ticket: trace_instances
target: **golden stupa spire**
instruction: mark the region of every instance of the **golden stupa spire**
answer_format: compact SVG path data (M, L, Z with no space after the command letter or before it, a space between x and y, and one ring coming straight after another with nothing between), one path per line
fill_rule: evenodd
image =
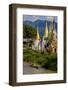
M52 31L52 25L50 25L49 28L49 35Z
M48 35L48 28L47 23L46 21L46 26L44 34L44 38L45 36L47 39Z
M55 39L57 35L55 25L54 23L54 31L53 32L55 37Z
M36 40L40 40L40 36L39 33L38 28L37 26L37 31Z

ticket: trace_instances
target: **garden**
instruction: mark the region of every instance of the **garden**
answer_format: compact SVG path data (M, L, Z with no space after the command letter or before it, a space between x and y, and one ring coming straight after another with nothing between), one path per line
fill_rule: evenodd
M23 50L23 58L24 62L28 62L30 65L38 67L42 67L46 69L52 70L57 72L57 54L55 53L45 53L34 50L27 48Z

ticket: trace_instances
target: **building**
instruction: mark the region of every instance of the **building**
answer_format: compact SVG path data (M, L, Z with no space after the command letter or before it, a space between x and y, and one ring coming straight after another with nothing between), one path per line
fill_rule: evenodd
M42 38L40 38L40 35L37 27L37 33L35 41L34 39L34 44L32 45L32 49L45 52L49 52L56 53L57 51L57 33L55 28L55 24L53 23L49 26L49 30L48 27L47 23L46 21L46 26L44 32L44 34Z
M41 39L39 34L38 27L37 29L36 40L35 38L34 42L32 46L32 49L40 51L38 50L41 50L41 44L40 43Z

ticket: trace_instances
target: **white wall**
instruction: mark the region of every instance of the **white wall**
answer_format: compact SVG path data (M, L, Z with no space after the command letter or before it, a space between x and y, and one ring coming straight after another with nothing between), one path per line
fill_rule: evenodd
M34 4L47 5L62 6L66 6L68 9L68 5L66 4L68 4L68 0L0 0L0 90L23 90L21 89L26 90L36 90L34 89L39 90L37 89L42 90L52 90L50 89L55 90L59 90L57 89L62 90L60 89L65 90L63 89L67 90L68 88L68 83L64 84L59 84L45 85L30 86L29 86L25 87L27 86L21 87L23 86L17 87L12 87L8 85L8 79L9 75L8 77L9 72L8 74L9 66L9 10L8 12L9 8L9 4L11 3L15 3L28 4ZM68 17L68 13L67 11L67 15ZM67 21L68 23L68 19L67 17ZM68 77L67 80L68 82ZM68 29L68 26L67 27ZM68 39L68 36L67 37ZM67 49L68 51L68 48ZM68 60L68 57L67 58ZM68 65L68 62L67 63ZM67 67L68 69L68 66Z

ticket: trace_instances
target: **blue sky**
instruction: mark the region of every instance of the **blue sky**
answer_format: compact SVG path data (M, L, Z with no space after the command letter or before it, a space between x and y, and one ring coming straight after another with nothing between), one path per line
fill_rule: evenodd
M45 16L33 15L23 15L23 20L26 21L33 21L31 22L38 20L45 20L52 21L54 19L55 22L57 22L57 16Z

